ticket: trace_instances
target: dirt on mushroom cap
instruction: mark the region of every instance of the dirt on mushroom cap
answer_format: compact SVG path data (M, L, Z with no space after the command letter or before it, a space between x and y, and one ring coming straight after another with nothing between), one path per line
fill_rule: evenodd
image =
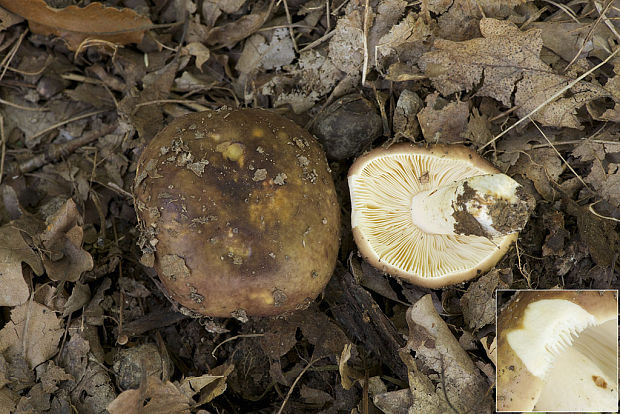
M172 298L193 311L212 316L228 316L241 309L248 315L274 315L305 306L323 289L333 271L339 243L340 216L334 186L323 151L312 136L294 123L270 111L254 109L236 110L224 109L193 114L176 119L152 140L142 154L137 171L135 188L136 206L142 225L155 231L148 245L155 250L155 267ZM163 263L167 255L176 255L176 268L187 268L190 272L178 274ZM147 214L154 209L160 214Z

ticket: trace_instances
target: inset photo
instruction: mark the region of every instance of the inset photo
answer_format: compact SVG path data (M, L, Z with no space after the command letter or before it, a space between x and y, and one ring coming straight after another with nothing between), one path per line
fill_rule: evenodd
M497 412L561 411L566 412L618 412L618 290L497 290L497 296Z

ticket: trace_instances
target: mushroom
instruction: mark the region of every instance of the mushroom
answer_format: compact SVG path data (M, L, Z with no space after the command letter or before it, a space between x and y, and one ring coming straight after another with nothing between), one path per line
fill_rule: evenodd
M497 326L498 347L497 364L497 410L502 411L616 411L618 407L618 308L617 291L519 291L499 315Z
M369 263L385 272L422 286L439 287L463 281L491 268L506 252L526 223L534 204L533 198L515 181L498 170L474 151L463 146L439 145L423 147L405 143L394 145L388 149L378 148L358 158L349 170L348 181L351 198L351 223L354 237L361 254Z
M171 298L195 313L217 317L254 315L263 316L280 314L305 307L321 292L331 276L336 262L339 241L340 215L334 185L323 150L311 135L291 121L273 112L257 109L223 109L191 114L175 119L148 144L139 158L134 187L135 204L142 233L143 264L153 265Z

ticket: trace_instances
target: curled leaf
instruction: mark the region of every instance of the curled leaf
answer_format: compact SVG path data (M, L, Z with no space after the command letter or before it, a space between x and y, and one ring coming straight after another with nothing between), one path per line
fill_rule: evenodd
M105 6L101 3L95 2L85 7L69 6L62 9L51 8L42 0L0 0L0 6L28 20L30 28L34 33L45 35L56 35L64 39L71 50L77 50L82 42L86 40L99 40L122 45L132 43L140 43L146 31L153 25L149 17L141 16L131 9L125 8L119 9Z

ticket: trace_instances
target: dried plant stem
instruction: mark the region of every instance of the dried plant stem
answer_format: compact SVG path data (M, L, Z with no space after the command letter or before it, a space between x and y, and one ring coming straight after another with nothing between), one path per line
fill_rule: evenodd
M3 79L7 71L12 60L16 54L24 39L26 35L30 30L26 29L21 34L17 41L9 52L5 57L0 64L3 68L0 75L0 79Z
M215 357L215 353L217 349L226 343L240 338L247 338L262 337L266 334L259 333L261 334L244 334L238 335L228 338L225 340L221 342L216 346L214 348L211 353L212 356Z
M534 120L530 119L530 120L534 125L547 142L556 153L558 156L568 168L582 184L582 185L592 193L595 193L585 182L582 178L572 167L561 154Z
M1 142L0 167L0 183L2 183L2 177L3 179L5 161L6 153L6 140L4 128L4 119L0 114L0 138Z
M282 0L283 2L285 12L287 20L288 26L289 24L288 31L294 48L297 53L299 54L299 50L295 37L292 25L293 25L292 19L287 2L287 0Z
M277 412L277 414L281 414L283 412L284 408L288 401L296 385L301 378L314 363L318 362L318 361L323 358L319 358L315 359L311 359L304 369L298 375L289 389L282 404Z
M14 107L21 110L34 111L45 112L50 110L46 108L30 107L21 105L13 103L14 102L7 101L3 99L0 99L0 104L3 104L9 106Z
M57 123L37 133L29 138L31 140L35 139L63 125L86 118L100 114L107 111L105 110L101 110L79 115L74 117Z
M20 163L18 167L21 173L26 173L31 172L40 168L48 163L57 161L62 157L67 155L73 152L79 148L86 145L115 130L117 126L115 122L95 131L91 131L83 136L62 144L50 145L47 151L25 161Z
M369 0L365 0L364 14L363 25L363 47L364 55L363 59L362 76L361 85L364 86L366 80L366 76L368 68L368 62L369 56L368 47L369 19L370 9Z

